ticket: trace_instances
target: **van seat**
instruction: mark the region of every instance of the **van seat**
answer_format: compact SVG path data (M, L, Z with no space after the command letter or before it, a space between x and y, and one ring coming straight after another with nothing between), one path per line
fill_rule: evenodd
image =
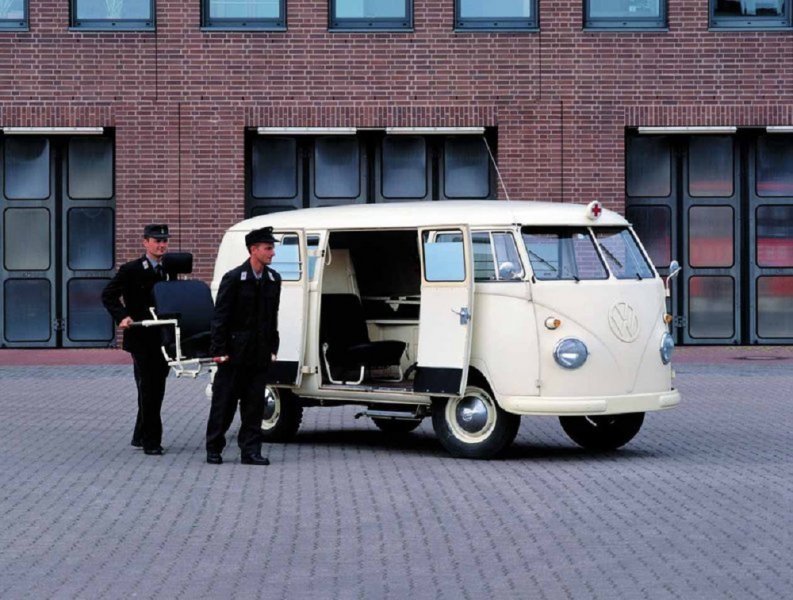
M153 289L155 311L160 319L174 319L178 321L181 334L181 350L184 358L205 358L209 356L210 338L210 323L214 310L214 306L209 287L204 282L196 280L175 280L156 283ZM162 327L163 343L171 357L175 355L175 339L173 327Z
M399 366L406 347L405 341L382 341L372 342L369 338L364 314L360 298L353 294L322 294L321 306L320 345L328 344L327 359L331 366L347 369Z

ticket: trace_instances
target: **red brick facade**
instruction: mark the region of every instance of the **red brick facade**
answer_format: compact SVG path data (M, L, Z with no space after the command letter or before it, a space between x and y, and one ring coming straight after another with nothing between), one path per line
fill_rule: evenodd
M250 126L485 126L498 128L498 161L511 197L585 202L597 198L616 210L624 207L624 138L627 125L793 125L793 32L708 32L708 4L669 0L669 31L584 32L581 1L551 0L540 2L540 32L459 33L453 32L453 0L414 1L414 31L401 33L329 33L326 0L287 0L287 32L209 32L200 30L199 0L158 0L156 32L91 32L69 31L69 0L30 0L30 31L0 33L0 126L102 126L116 128L117 261L123 261L138 253L141 225L153 221L168 221L176 235L175 244L196 252L199 276L210 276L214 252L224 229L244 216L244 128Z

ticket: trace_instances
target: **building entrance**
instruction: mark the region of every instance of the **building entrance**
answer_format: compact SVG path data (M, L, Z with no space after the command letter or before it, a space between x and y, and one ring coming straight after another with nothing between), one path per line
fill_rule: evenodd
M108 345L114 338L113 323L101 304L100 293L111 276L114 263L114 145L112 136L64 136L0 135L0 210L2 215L0 277L0 347L67 347Z
M677 258L683 269L673 287L672 307L676 317L676 342L686 344L793 344L793 135L741 130L733 135L641 135L629 133L626 142L626 216L635 226L659 271L665 276L670 261Z

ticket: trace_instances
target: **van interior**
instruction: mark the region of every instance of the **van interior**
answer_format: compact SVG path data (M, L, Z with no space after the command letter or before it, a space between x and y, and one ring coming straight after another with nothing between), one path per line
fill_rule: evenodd
M359 388L369 390L411 390L417 350L421 283L417 230L359 231L330 232L321 291L319 350L323 387Z

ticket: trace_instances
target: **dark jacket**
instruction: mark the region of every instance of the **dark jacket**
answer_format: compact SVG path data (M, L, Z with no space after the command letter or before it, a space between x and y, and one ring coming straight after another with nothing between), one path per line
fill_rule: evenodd
M102 292L102 302L117 324L129 315L135 321L153 318L149 309L153 305L152 290L155 283L160 280L145 255L141 257L121 265L115 275ZM161 343L161 333L159 328L134 327L124 331L122 348L131 353L157 351Z
M212 356L229 356L231 364L241 364L266 368L271 363L271 354L277 354L279 347L278 320L281 286L281 277L277 272L265 266L261 279L257 281L248 260L238 267L228 272L223 276L218 290L213 317L211 323L211 347L210 352Z

